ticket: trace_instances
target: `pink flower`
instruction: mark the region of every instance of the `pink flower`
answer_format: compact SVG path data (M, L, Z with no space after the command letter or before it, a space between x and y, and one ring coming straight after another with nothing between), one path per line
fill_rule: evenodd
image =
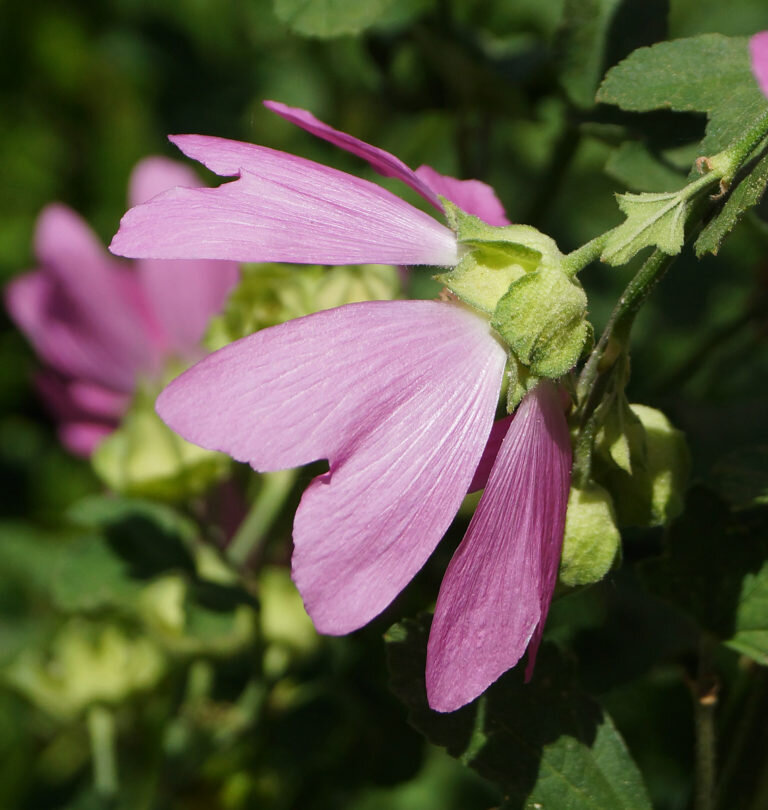
M48 367L37 378L40 391L60 423L61 442L76 455L89 456L99 442L117 427L139 379L158 376L165 360L172 356L192 360L202 356L198 345L209 318L218 311L239 274L235 263L202 261L172 262L140 261L131 267L110 257L86 223L74 212L61 204L49 205L38 218L34 248L40 267L14 280L5 291L7 309ZM137 204L174 185L196 185L199 181L187 167L162 158L148 158L135 167L130 186L130 200Z
M749 43L752 71L764 95L768 96L768 31L763 31L752 36Z
M492 425L508 356L486 319L462 305L441 301L391 301L351 304L271 327L227 346L187 371L167 387L156 403L161 417L187 440L229 454L263 472L328 459L329 471L315 478L304 493L294 521L293 577L319 632L343 635L364 625L384 610L424 564L449 526L469 488L487 485L465 538L448 569L439 595L428 653L427 690L432 708L451 712L475 698L530 649L530 672L554 587L561 550L571 462L569 435L558 388L544 380L525 398L514 418ZM312 162L261 147L198 136L175 137L183 151L219 173L239 178L213 190L176 189L127 213L112 248L128 255L331 263L456 264L460 250L452 231L378 186ZM492 190L480 183L445 178L425 167L414 172L392 155L331 129L304 112L272 104L272 108L303 127L367 159L380 173L401 179L439 208L438 193L500 225L507 222Z

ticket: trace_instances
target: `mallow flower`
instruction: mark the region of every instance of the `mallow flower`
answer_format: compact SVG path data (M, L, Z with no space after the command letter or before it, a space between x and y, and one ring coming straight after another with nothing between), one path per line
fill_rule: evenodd
M36 379L42 396L58 420L60 440L74 454L89 457L104 438L116 429L140 381L158 378L169 358L188 363L202 356L200 340L210 317L219 311L239 276L236 263L204 260L176 262L145 260L130 265L112 258L83 219L63 204L50 204L37 219L34 244L38 268L13 280L5 290L5 304L12 318L33 345L46 366ZM191 169L165 158L151 157L137 164L130 181L129 200L137 205L171 187L200 185Z
M445 574L437 602L428 651L426 682L431 707L451 712L475 698L528 651L530 674L554 587L560 555L570 475L571 450L561 394L555 382L542 378L523 399L514 416L493 424L509 353L485 315L448 296L438 301L377 301L349 304L270 327L224 347L185 372L165 389L156 403L161 417L188 441L225 452L261 471L273 471L327 458L330 469L314 479L304 493L294 520L292 575L319 632L342 635L359 628L383 611L422 567L446 531L469 489L485 489L467 532ZM215 189L173 189L126 213L111 250L140 258L212 258L303 263L381 263L454 267L467 250L451 229L377 185L310 161L263 147L204 136L178 136L171 139L186 153L220 174L238 178ZM380 173L403 180L441 211L452 203L494 225L507 224L496 194L483 183L445 178L426 166L414 171L388 153L328 127L308 113L272 103L268 106L289 120L367 160Z
M749 43L751 62L751 69L764 95L768 96L768 31L762 31L752 36Z

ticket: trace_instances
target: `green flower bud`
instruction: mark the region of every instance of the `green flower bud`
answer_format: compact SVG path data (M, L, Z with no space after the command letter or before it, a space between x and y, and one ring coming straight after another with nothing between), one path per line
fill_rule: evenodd
M613 565L621 540L610 495L604 488L591 482L586 489L570 488L559 577L562 583L569 586L583 585L595 582L603 578Z
M535 377L559 378L575 365L592 333L587 318L587 298L578 281L565 271L564 257L553 240L531 227L519 225L492 227L444 201L449 222L455 231L458 241L468 249L455 270L435 277L465 303L491 316L491 324L508 346L514 359ZM512 385L511 403L526 393Z
M639 404L630 404L631 409L645 428L647 456L647 469L651 484L650 508L652 525L667 525L683 511L685 493L690 467L690 456L684 434L673 426L661 411Z
M667 526L682 510L689 469L689 454L683 433L674 428L662 412L646 406L624 402L620 414L611 414L597 442L594 469L596 478L611 492L619 524L623 526Z
M70 620L55 636L49 650L33 648L24 650L9 666L5 672L7 679L33 702L52 715L65 719L72 718L94 703L118 703L133 693L153 687L163 674L165 666L164 658L155 644L147 637L130 635L116 625L104 625L77 618Z
M122 494L171 500L187 498L199 494L225 476L230 466L228 457L188 443L166 426L154 411L155 394L145 389L139 389L119 428L99 444L92 457L93 469L109 488Z
M579 283L560 271L541 269L527 274L513 282L496 307L491 323L510 348L518 360L536 375L542 377L557 378L568 372L577 362L592 332L586 320L587 298Z
M231 342L267 327L322 310L360 301L394 299L401 293L398 269L392 266L378 265L327 267L323 266L293 266L278 264L252 264L244 266L242 280L229 297L224 313L212 320L204 342L207 348L213 351Z

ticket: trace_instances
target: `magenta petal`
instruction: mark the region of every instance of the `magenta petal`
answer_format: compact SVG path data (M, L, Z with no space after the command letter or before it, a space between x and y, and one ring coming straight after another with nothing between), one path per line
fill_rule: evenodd
M285 119L311 133L365 160L381 175L398 179L405 183L416 191L442 212L442 206L434 189L400 159L386 151L362 141L348 134L335 129L320 121L309 112L299 108L293 108L276 101L264 101L265 106Z
M468 489L469 494L485 488L491 471L495 462L496 457L514 416L510 415L494 422L481 458L478 464L473 478Z
M510 224L503 207L492 187L485 183L475 179L461 180L439 173L429 166L423 165L416 170L416 175L436 193L449 200L467 213L477 216L492 226L504 226Z
M764 95L768 96L768 31L763 31L752 36L749 43L752 71Z
M263 471L295 466L327 457L331 472L314 480L304 495L294 523L294 578L319 631L338 635L360 627L384 609L423 564L451 522L463 498L490 430L506 359L505 351L490 334L488 322L459 306L430 300L350 304L266 329L214 353L174 381L158 398L157 411L172 428L194 443L229 453Z
M428 646L426 679L430 707L441 712L454 711L480 695L490 684L518 662L533 638L537 645L553 591L560 557L568 495L571 460L570 439L559 393L553 383L541 382L522 402L503 441L481 501L464 538L447 569L438 598Z
M455 265L458 260L456 238L448 228L389 192L369 182L304 159L259 146L203 136L177 136L171 139L189 156L200 161L217 173L240 178L214 189L175 189L127 212L110 248L114 253L141 258L197 258L330 264L361 263Z

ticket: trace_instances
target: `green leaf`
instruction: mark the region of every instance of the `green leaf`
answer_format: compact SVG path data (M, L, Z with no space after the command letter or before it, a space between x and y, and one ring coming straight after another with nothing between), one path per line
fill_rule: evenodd
M641 112L659 109L707 113L709 121L701 148L702 154L713 154L722 150L765 111L767 103L751 74L746 37L726 37L719 34L704 34L695 37L665 42L637 50L608 72L596 95L599 102L616 105L625 110Z
M596 91L604 69L607 36L616 11L623 0L567 0L563 13L563 20L559 35L559 63L560 81L569 99L576 105L586 108L594 105Z
M88 535L68 544L60 550L53 568L51 584L51 596L60 609L70 612L89 611L108 606L122 605L133 601L140 591L143 583L131 577L128 564L115 553L99 535Z
M626 141L612 152L604 168L610 176L623 183L625 187L638 192L677 191L685 182L684 174L666 163L660 158L654 155L641 143L634 141Z
M646 247L656 246L666 253L672 255L679 253L684 242L684 228L689 206L677 191L656 194L646 193L617 195L618 205L627 216L626 221L613 230L606 242L601 259L613 265L623 265Z
M765 155L747 177L742 180L730 194L721 210L707 225L699 236L695 244L696 255L700 257L709 252L716 255L725 238L743 217L747 210L760 202L768 185L768 155Z
M424 682L425 652L430 618L422 617L417 621L406 621L391 628L387 635L392 688L409 709L411 723L433 742L503 788L510 807L551 807L560 810L651 810L642 779L613 723L599 705L577 689L572 669L552 645L544 645L539 651L535 676L528 685L523 682L523 667L518 667L498 680L480 699L454 713L444 714L431 711L427 706Z
M274 0L274 10L277 17L297 33L309 36L328 38L346 34L356 34L375 23L388 12L395 0Z
M763 664L768 664L768 510L761 508L732 513L713 491L700 487L691 491L684 514L670 528L663 558L645 563L641 569L644 580L651 588L694 618L700 626L728 644Z
M129 564L131 575L141 578L149 578L168 571L184 571L194 574L195 566L188 549L197 532L195 525L169 507L145 500L100 496L91 496L80 501L69 510L68 516L72 522L86 528L98 530L106 539L113 552Z

